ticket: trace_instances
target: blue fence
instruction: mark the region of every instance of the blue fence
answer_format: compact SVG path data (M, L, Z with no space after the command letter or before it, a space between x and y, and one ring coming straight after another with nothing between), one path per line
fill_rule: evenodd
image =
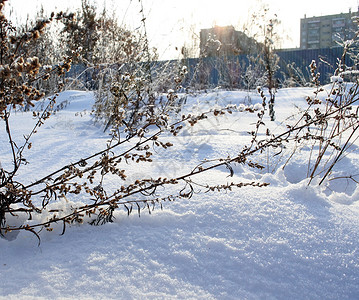
M289 75L288 64L294 64L297 68L301 70L306 79L310 79L310 73L309 66L313 60L315 61L317 66L317 70L321 75L320 79L322 83L328 83L335 70L337 67L338 59L341 59L343 52L343 47L336 47L334 48L312 49L295 49L278 51L276 52L279 57L280 73L282 72L284 74L277 74L283 79L283 75ZM354 63L346 56L346 64L351 67Z
M265 71L263 67L254 58L247 55L237 55L239 56L221 57L195 58L191 58L183 60L159 61L152 63L150 68L153 79L162 79L168 77L168 81L179 68L185 65L188 71L187 78L183 85L187 87L209 88L219 86L226 88L248 88L250 84L247 77L250 66L254 77L260 77ZM338 60L342 57L343 47L334 47L336 48L314 49L292 49L275 51L279 58L278 65L279 67L276 73L276 78L279 84L287 83L290 78L293 84L300 85L311 80L310 70L309 66L313 60L316 62L317 70L320 74L320 80L322 84L328 83L337 66ZM71 77L78 77L89 87L96 88L96 75L100 69L87 69L81 65L74 65L68 75ZM132 72L128 67L122 66L119 72ZM346 64L350 66L354 63L346 56ZM119 69L119 65L113 64L112 69ZM164 82L164 89L169 83Z
M253 76L259 77L265 72L264 67L260 67L255 58L247 55L237 55L239 56L221 57L194 58L183 60L180 63L188 67L188 78L185 83L185 86L198 85L205 87L221 86L227 88L241 88L248 87L247 77L249 65L252 67ZM330 82L330 78L337 67L338 59L342 58L343 50L342 46L333 48L315 49L292 49L276 51L279 59L278 64L278 69L275 76L279 85L287 83L292 79L292 83L300 85L311 80L310 64L314 60L316 63L318 73L320 73L320 82L323 84ZM158 62L154 65L153 69L159 68L168 62ZM346 66L352 66L353 64L349 57L346 57ZM170 64L174 65L179 64L178 61L171 61Z

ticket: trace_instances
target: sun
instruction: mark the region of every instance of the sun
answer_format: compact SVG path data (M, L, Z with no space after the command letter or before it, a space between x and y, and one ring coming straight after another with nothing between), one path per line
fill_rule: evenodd
M216 26L227 26L231 25L235 27L244 22L245 19L247 19L248 11L250 7L249 0L247 4L241 2L243 1L225 0L219 1L196 1L195 7L193 9L196 13L196 19L199 25L200 25L204 28L208 28Z

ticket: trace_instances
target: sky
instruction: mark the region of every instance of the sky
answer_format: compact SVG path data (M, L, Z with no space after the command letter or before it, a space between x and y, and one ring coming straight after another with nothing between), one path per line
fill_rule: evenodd
M157 47L160 59L179 58L179 50L183 45L191 46L193 34L198 36L201 28L209 28L215 25L223 26L232 25L239 31L247 24L250 14L259 7L258 1L240 0L222 0L218 1L204 0L143 0L143 6L146 19L146 25L150 46ZM281 22L281 26L278 30L283 38L280 48L292 48L299 47L300 25L300 18L325 15L358 10L359 0L303 0L299 1L277 0L260 0L269 6L273 14L275 13ZM82 0L9 0L10 5L16 13L17 19L25 20L27 15L34 15L36 10L42 5L48 12L68 9L73 10L80 6ZM138 28L141 24L142 15L140 13L141 6L139 0L92 0L100 9L105 4L109 11L115 12L120 22L130 28Z

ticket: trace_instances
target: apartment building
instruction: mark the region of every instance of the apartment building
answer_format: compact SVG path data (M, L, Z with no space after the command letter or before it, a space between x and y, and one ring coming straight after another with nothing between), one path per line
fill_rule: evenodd
M200 32L200 48L201 54L208 57L219 56L224 56L254 53L258 51L259 47L258 43L254 39L249 37L244 33L240 31L235 30L233 26L217 26L207 29L202 29Z
M359 13L350 11L347 13L342 13L333 15L329 15L317 17L309 17L311 18L304 17L300 22L300 49L312 49L329 48L338 46L340 42L350 39L353 37L358 26L355 20Z

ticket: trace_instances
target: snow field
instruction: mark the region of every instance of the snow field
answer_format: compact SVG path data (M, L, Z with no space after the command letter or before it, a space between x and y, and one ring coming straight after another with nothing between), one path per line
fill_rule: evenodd
M0 287L0 299L128 299L355 299L359 297L359 189L348 179L333 180L320 187L314 184L309 186L306 178L309 149L299 149L297 154L284 170L280 167L285 160L284 156L268 159L269 155L256 156L266 168L261 171L237 164L233 166L235 175L228 178L229 172L225 167L204 174L199 180L214 184L230 182L269 182L270 186L261 188L245 187L226 192L205 192L198 187L192 199L182 199L171 203L165 202L162 212L157 206L150 216L144 209L140 218L135 214L128 217L124 210L117 212L115 222L97 227L88 225L72 226L61 236L61 225L52 232L41 232L41 244L38 248L36 236L23 231L12 241L0 239L0 270L3 277ZM192 128L188 127L176 138L170 136L162 138L175 144L167 151L158 150L154 164L129 165L129 180L145 176L178 176L190 170L202 160L236 155L251 140L247 133L256 123L256 113L240 112L246 92L239 91L231 92L218 91L189 97L182 113L203 111L216 105L236 104L239 108L233 114L207 120ZM18 176L27 182L35 181L26 174L34 174L39 177L61 166L102 148L108 138L99 127L92 124L89 115L75 116L76 111L90 110L93 99L92 93L69 91L61 95L60 100L69 100L68 106L50 119L34 137L33 148L24 154L30 163ZM305 107L304 97L313 90L307 88L280 89L276 99L276 122L265 121L273 132L278 132L283 128L280 121L298 113L295 106ZM342 160L334 171L341 176L358 170L358 151L354 146L352 152ZM17 113L13 118L14 137L20 141L23 133L30 129L32 120L30 113ZM2 134L0 146L1 163L4 167L10 161L6 149L6 137ZM64 207L76 202L87 202L84 198L74 198L58 203ZM261 99L253 92L251 105L260 105ZM173 194L178 187L170 187L162 193ZM107 182L110 189L124 183Z

